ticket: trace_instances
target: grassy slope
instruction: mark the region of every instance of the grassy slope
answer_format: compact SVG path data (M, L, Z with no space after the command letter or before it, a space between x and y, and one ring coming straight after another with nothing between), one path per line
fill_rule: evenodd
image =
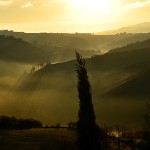
M10 61L20 62L29 63L39 63L43 61L59 62L71 60L75 58L74 53L74 52L76 49L80 49L77 44L77 46L78 47L74 48L73 44L70 45L70 47L63 47L56 44L56 46L54 45L49 45L30 43L23 40L19 38L15 38L12 36L0 36L0 59ZM87 50L87 51L81 49L82 50L80 50L81 54L83 54L87 57L89 57L95 54L95 51L91 50ZM82 44L82 41L81 42Z
M75 145L75 140L76 134L73 132L75 131L64 129L33 129L29 130L23 130L5 131L0 131L0 149L3 150L34 150L63 150L77 150L76 146Z
M43 60L47 52L34 46L29 43L24 41L21 39L17 39L11 36L12 37L1 36L0 39L0 59L9 61L18 62L25 62L30 63L35 62L39 62Z
M129 44L123 47L110 50L109 52L112 53L118 52L129 51L137 49L141 49L146 48L150 49L150 39L147 39L147 40L140 42L139 40L138 42Z
M103 96L110 97L137 97L137 98L141 97L145 99L146 96L146 98L150 97L150 71L146 71L146 72L135 75L127 79L126 80L125 82L120 85L112 89L107 92L104 93Z

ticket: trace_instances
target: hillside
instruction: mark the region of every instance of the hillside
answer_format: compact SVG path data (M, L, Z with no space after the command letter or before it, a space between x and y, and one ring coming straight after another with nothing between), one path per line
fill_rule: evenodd
M9 36L1 35L0 38L0 59L3 60L18 62L21 62L33 64L43 62L49 61L50 62L61 62L71 60L75 58L74 54L75 48L67 48L58 46L46 45L41 45L27 42L19 38L14 38L13 36ZM91 56L96 54L100 52L92 50L91 50L79 50L80 53L86 57L91 57Z
M48 53L47 52L47 57L49 57L52 64L53 63L59 63L72 60L76 58L75 57L74 52L79 48L74 49L76 48L70 48L59 46L44 45L40 45L36 44L36 47L38 47L42 49L47 51ZM101 54L101 51L97 51L90 49L79 49L78 51L83 55L84 55L85 58L87 58L97 54Z
M124 81L124 83L123 83L117 87L103 94L102 96L111 97L131 97L135 98L133 97L141 98L139 97L146 98L150 97L150 91L149 93L150 87L150 72L149 70L143 73L140 73L129 78Z
M13 36L0 36L0 59L3 60L9 61L20 62L33 63L42 61L45 57L46 53L47 52L34 46L29 43L24 41L21 39L14 38Z
M106 35L111 35L119 33L125 33L123 32L130 33L146 33L150 32L150 22L143 22L145 23L140 23L138 24L125 27L120 28L115 30L110 30L97 33L97 34Z
M150 49L150 39L147 39L147 40L140 42L139 40L138 42L129 44L123 47L118 48L110 50L109 53L119 52L128 51L129 51L137 49L146 49L144 48L149 49Z
M124 34L131 35L128 37L124 37L124 39L121 39L115 42L111 43L111 45L108 45L112 48L110 49L118 49L120 47L124 47L125 46L133 43L145 41L145 40L150 39L150 33L144 33L130 34L125 33L121 34L123 37Z

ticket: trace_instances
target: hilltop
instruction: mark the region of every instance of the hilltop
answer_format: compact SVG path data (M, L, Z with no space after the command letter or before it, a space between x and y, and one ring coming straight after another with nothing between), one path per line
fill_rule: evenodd
M124 32L129 33L146 33L150 32L150 22L143 22L145 23L140 23L138 24L125 27L124 27L117 29L113 30L109 30L97 33L95 34L106 35L111 35L119 33L126 33Z

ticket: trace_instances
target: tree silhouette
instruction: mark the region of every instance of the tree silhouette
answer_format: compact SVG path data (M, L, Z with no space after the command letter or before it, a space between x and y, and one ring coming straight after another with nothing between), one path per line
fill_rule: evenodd
M100 145L98 141L99 140L100 130L98 126L96 125L95 118L96 120L95 114L93 109L92 98L91 86L89 81L88 78L87 71L85 67L85 61L82 57L78 52L76 52L77 64L76 63L77 79L78 79L77 84L78 93L79 101L79 109L78 116L79 118L77 124L77 132L78 136L77 143L80 149L83 150L100 150Z

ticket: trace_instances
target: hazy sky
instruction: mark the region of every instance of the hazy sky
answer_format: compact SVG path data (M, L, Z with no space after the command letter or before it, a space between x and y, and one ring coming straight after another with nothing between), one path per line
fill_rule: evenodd
M138 0L140 1L134 0L0 0L0 29L5 29L18 31L33 32L98 32L107 29L117 28L119 27L126 26L143 22L150 22L150 0Z

